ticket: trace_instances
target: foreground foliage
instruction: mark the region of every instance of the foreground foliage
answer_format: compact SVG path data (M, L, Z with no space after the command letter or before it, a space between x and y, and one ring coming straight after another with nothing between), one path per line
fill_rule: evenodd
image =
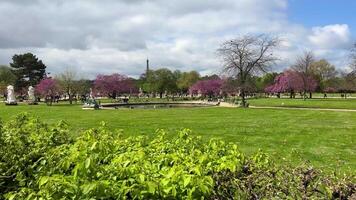
M259 152L253 156L247 157L239 151L236 145L218 140L212 140L206 143L199 138L189 136L190 130L182 130L172 139L166 139L164 131L157 131L157 135L152 140L145 137L123 137L121 133L107 130L104 123L98 129L90 129L81 133L79 137L72 139L66 124L61 122L54 126L50 126L41 122L37 119L21 114L14 119L4 124L0 123L0 199L176 199L269 199L273 198L290 199L345 199L355 197L356 186L354 177L327 176L315 169L304 166L296 168L285 166L276 166L266 154Z

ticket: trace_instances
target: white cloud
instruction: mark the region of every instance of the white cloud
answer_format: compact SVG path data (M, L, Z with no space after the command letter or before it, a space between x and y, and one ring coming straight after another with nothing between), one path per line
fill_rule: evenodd
M58 73L65 67L73 67L84 75L92 78L96 73L111 73L116 72L136 76L144 72L146 57L150 59L153 68L168 67L172 69L187 70L197 70L203 73L220 73L220 64L216 54L216 50L221 42L245 33L270 33L279 35L284 41L277 53L282 58L276 69L280 69L291 64L295 56L307 49L315 50L317 54L333 60L337 63L343 56L341 52L335 53L334 48L342 48L350 42L351 34L347 25L330 25L323 27L316 27L310 30L300 25L293 24L288 21L287 10L287 0L168 0L103 0L99 1L75 0L71 1L57 0L50 1L38 0L29 2L25 0L1 0L0 5L0 64L9 63L13 54L17 53L32 52L45 62L52 73Z
M331 48L341 48L349 47L351 43L351 34L349 28L347 24L332 24L334 25L329 25L321 27L316 27L312 28L312 34L308 38L312 44L316 46L318 48L330 49Z

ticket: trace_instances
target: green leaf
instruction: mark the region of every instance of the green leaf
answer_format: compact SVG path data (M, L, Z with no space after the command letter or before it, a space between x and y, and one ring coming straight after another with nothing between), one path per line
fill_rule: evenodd
M143 174L139 174L138 176L139 178L139 182L143 183L145 180L145 176Z
M170 180L168 179L164 179L162 180L161 181L162 185L165 186L169 184Z
M169 194L172 189L172 187L169 187L162 190L167 194Z
M47 183L49 179L49 177L45 176L46 177L41 177L41 179L39 181L39 187L40 187Z
M97 144L97 142L94 142L90 149L91 151L95 149Z
M149 193L154 194L156 190L156 186L157 187L155 183L150 181L148 183L147 181L148 191Z
M11 194L8 198L8 200L15 200L15 197L18 195L15 194Z
M91 163L91 159L89 158L88 157L85 161L85 168L88 169L89 168Z
M82 191L84 195L87 195L88 194L95 189L97 185L95 184L97 183L88 183L90 184L86 184L82 186Z
M191 176L189 175L188 175L184 177L183 182L183 186L186 187L187 187L191 180Z

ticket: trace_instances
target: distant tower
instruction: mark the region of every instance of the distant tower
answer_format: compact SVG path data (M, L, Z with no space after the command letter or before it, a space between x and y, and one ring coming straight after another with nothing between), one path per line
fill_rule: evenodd
M146 64L146 77L149 71L149 59L147 57Z

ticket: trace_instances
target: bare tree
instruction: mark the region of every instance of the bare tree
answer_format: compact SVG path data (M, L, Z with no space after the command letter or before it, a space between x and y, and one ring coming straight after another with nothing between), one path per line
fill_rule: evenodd
M303 82L303 89L304 87L303 96L305 100L306 94L308 91L310 98L312 98L312 94L309 90L310 86L308 85L309 83L308 78L312 73L311 67L314 62L315 59L314 58L313 52L309 51L308 52L304 52L304 54L303 55L298 57L296 63L292 67L294 70L300 72L302 76Z
M59 74L60 75L56 78L59 80L60 85L63 90L63 91L67 96L68 94L69 102L71 105L73 101L73 97L75 94L75 86L76 80L75 82L76 76L76 72L68 69L66 69L63 73Z
M240 92L240 95L242 99L242 106L246 107L246 92L248 92L248 89L251 84L250 80L253 75L260 73L264 73L268 71L270 67L277 59L272 53L274 48L278 45L279 41L277 37L272 37L268 35L245 35L235 39L224 42L218 50L218 54L221 56L223 63L223 71L233 77L237 79Z
M351 60L350 67L351 65L352 72L356 74L356 42L351 50L351 55L350 53Z

